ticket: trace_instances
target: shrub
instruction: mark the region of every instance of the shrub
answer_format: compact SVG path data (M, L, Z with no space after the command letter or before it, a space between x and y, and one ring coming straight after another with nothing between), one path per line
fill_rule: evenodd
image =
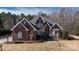
M3 36L11 34L11 32L12 31L8 30L1 29L0 32L0 36Z
M25 42L17 41L13 43L18 44L24 43Z
M42 41L52 41L54 39L47 33L44 32L40 35L35 36L37 37L37 40Z
M50 33L44 33L44 38L48 41L52 41L54 39L48 34Z
M62 34L62 38L64 39L68 39L68 32L67 31L63 31Z

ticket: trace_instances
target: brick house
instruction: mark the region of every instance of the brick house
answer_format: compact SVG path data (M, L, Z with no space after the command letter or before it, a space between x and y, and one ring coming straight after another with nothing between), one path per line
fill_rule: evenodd
M42 32L43 32L52 37L57 36L58 34L58 37L61 31L62 31L62 27L58 25L58 24L53 22L47 18L40 16L36 16L36 17L29 21L24 18L20 21L11 29L12 33L13 41L24 41L22 42L29 41L36 41L37 39L37 35L42 34Z

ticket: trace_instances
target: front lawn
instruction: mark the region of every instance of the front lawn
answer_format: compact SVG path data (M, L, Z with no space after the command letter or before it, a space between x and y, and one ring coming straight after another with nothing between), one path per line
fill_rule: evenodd
M79 40L61 40L59 41L50 41L43 43L38 43L26 44L27 43L19 44L3 44L2 48L4 51L8 51L6 50L11 51L79 51Z

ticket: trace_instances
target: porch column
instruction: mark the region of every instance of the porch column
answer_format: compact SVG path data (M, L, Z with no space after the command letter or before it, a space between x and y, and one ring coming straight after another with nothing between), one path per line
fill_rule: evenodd
M50 30L49 34L52 38L52 30Z
M29 36L30 40L31 42L33 37L33 32L30 32Z
M59 38L59 33L57 33L56 35L57 37L57 41Z
M55 30L53 30L52 33L53 36L55 36Z

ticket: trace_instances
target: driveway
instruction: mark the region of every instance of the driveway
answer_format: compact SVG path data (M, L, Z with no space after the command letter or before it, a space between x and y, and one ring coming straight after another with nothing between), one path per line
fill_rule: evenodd
M1 38L0 36L0 44L4 44L2 43L7 42L7 37L6 36L2 36ZM8 41L12 41L12 36L9 36L8 39Z
M79 36L72 35L68 35L71 37L76 38L74 39L79 39Z

